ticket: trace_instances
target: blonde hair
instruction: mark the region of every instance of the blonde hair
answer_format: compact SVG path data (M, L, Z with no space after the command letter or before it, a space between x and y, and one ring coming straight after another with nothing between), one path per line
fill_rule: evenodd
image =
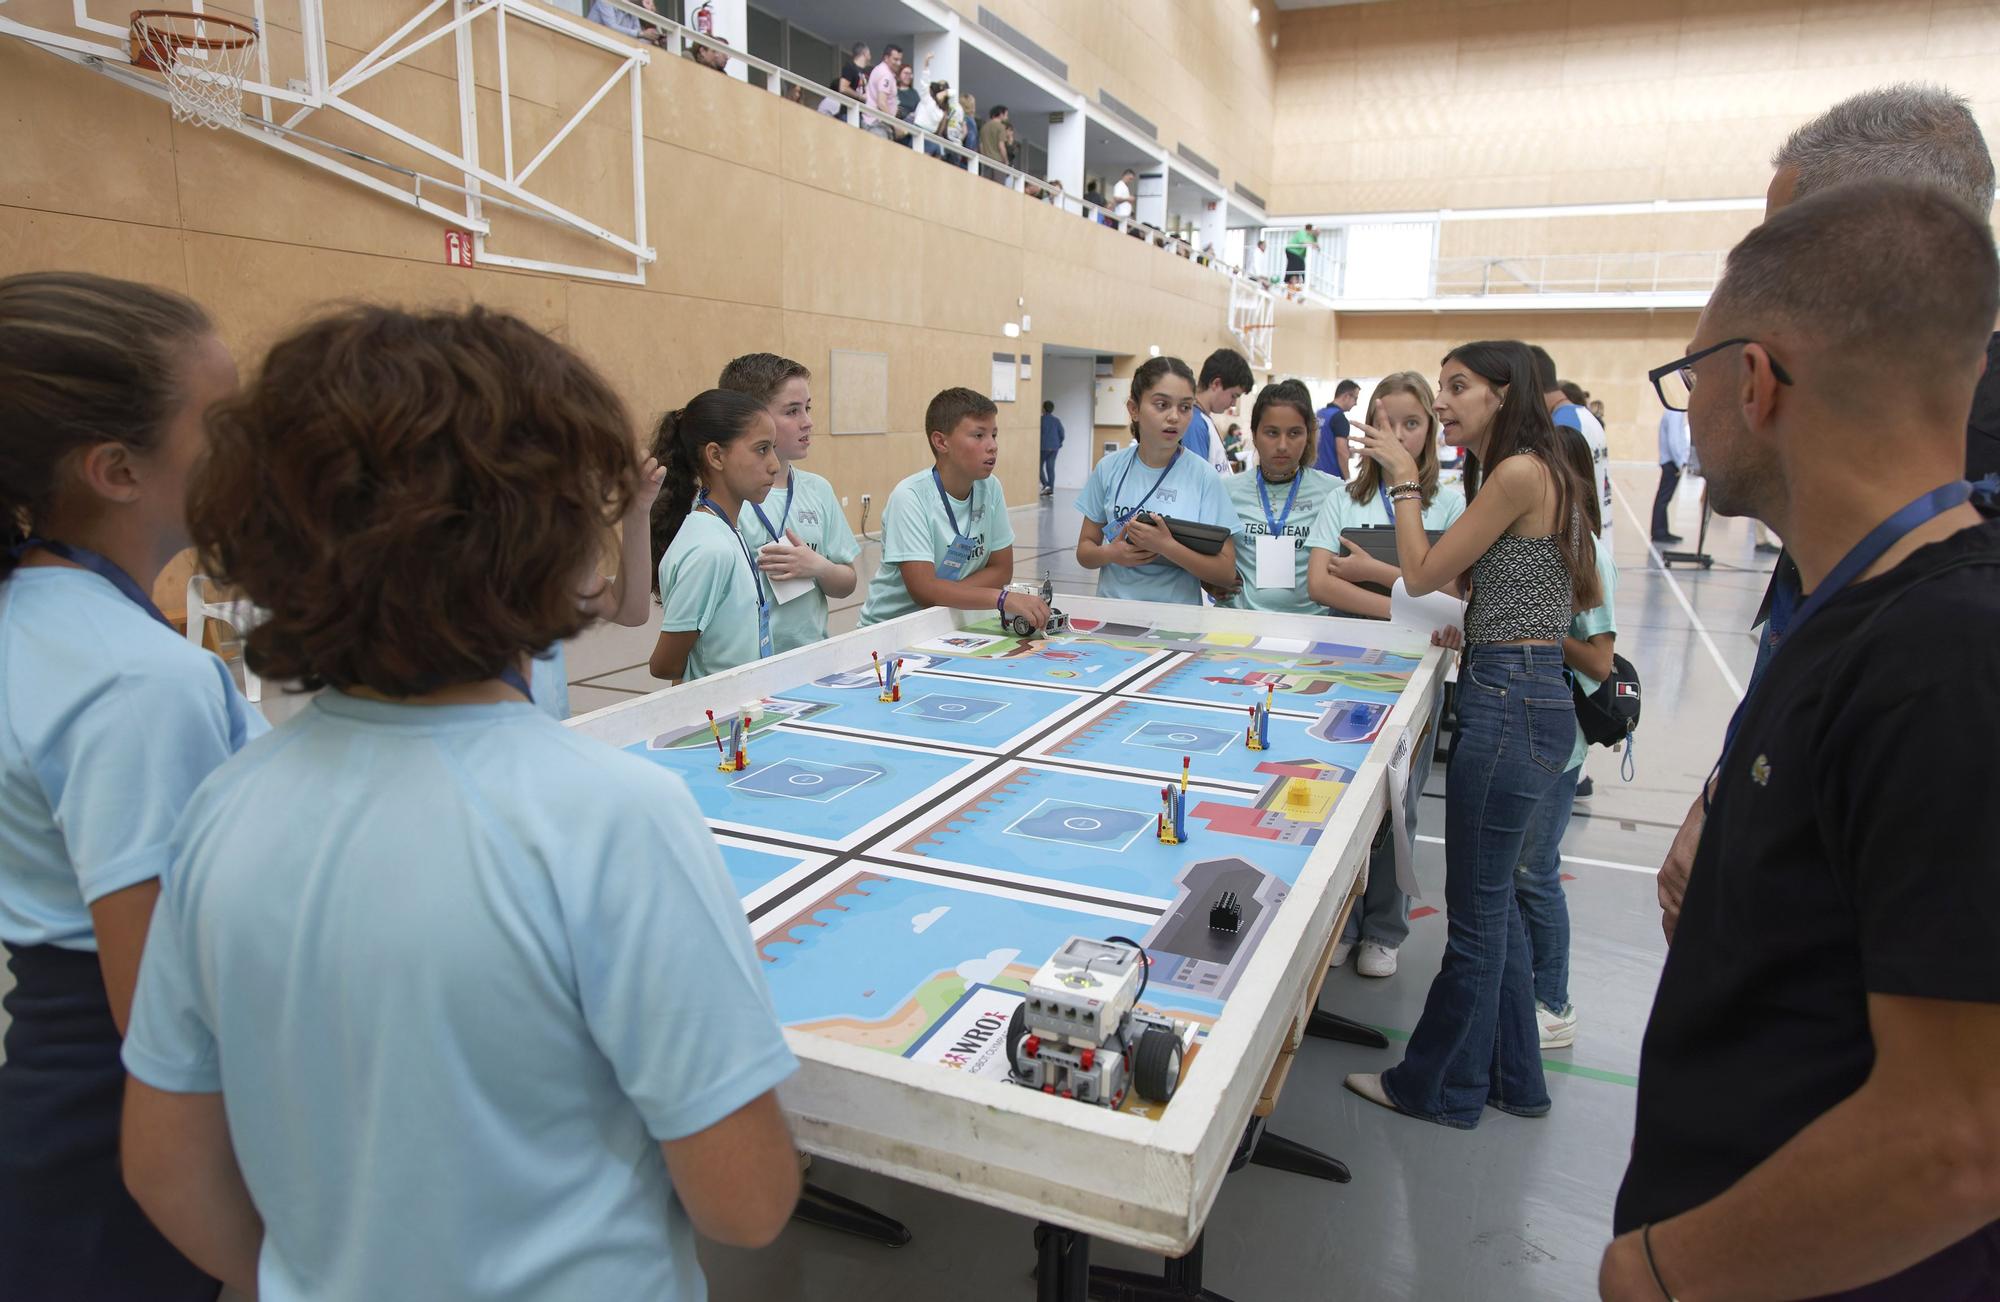
M1440 466L1437 448L1438 420L1435 412L1433 391L1427 381L1416 371L1403 371L1386 376L1377 383L1364 409L1370 422L1375 421L1377 404L1385 397L1394 394L1403 394L1415 398L1424 412L1428 423L1425 441L1417 456L1422 505L1427 508L1435 498L1439 484ZM1347 490L1354 501L1365 503L1376 496L1381 480L1380 467L1371 459L1363 458L1362 468Z

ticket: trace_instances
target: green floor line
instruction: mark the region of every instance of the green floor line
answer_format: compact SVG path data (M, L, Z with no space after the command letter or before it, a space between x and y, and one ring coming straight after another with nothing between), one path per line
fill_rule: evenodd
M1634 1075L1580 1065L1543 1055L1544 1070L1636 1088L1639 1079ZM1410 1038L1410 1031L1384 1026L1373 1026L1392 1041L1407 1042Z

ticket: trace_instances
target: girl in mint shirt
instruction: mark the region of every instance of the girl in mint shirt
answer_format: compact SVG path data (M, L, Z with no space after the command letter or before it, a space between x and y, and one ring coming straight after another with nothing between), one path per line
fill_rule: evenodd
M1349 547L1341 541L1342 529L1394 525L1379 465L1364 457L1359 474L1344 489L1329 496L1309 534L1308 592L1312 600L1336 613L1388 619L1391 598L1358 585L1373 582L1389 589L1402 574L1397 568ZM1456 487L1440 485L1436 418L1432 388L1420 374L1407 371L1389 375L1377 384L1368 404L1369 425L1352 422L1358 429L1393 433L1418 462L1423 526L1428 530L1446 530L1465 510L1464 494Z
M1099 571L1098 596L1199 606L1204 584L1222 590L1234 585L1236 568L1234 539L1225 540L1218 555L1204 556L1173 539L1165 517L1233 528L1238 520L1215 470L1202 458L1184 454L1179 442L1194 410L1194 376L1187 364L1176 357L1157 357L1137 368L1127 402L1135 443L1099 461L1077 500L1085 519L1075 551L1083 567Z
M798 362L769 353L754 353L735 358L722 371L717 387L740 392L762 403L775 422L779 475L768 496L739 513L738 524L776 598L771 613L773 651L779 654L824 639L828 634L829 600L852 595L859 581L854 563L861 550L828 479L797 466L808 454L813 432L809 370ZM802 591L793 586L801 582L809 585Z
M771 623L774 595L738 528L739 513L766 497L778 473L775 424L762 403L741 393L712 388L660 420L652 452L666 469L666 479L653 511L652 537L663 616L660 636L648 664L653 676L674 681L705 677L773 654Z
M17 1298L140 1298L179 1302L214 1299L220 1285L159 1233L127 1192L120 1165L121 1042L178 819L195 788L266 725L238 693L223 663L173 630L149 596L164 566L188 545L187 484L207 442L203 412L237 387L236 364L199 306L167 290L90 275L56 272L0 278L0 933L13 977L0 1085L0 1293Z
M794 1070L739 901L687 785L666 769L557 725L524 699L528 658L589 625L574 579L594 563L640 482L624 405L584 361L517 319L481 309L419 314L363 307L309 324L273 349L257 382L210 415L211 444L188 513L206 567L270 613L247 637L247 657L269 678L324 688L298 715L218 768L186 801L146 948L127 1037L123 1178L167 1238L241 1294L270 1302L411 1298L480 1302L704 1297L695 1234L747 1247L769 1242L789 1218L800 1169L774 1089Z
M1303 614L1322 613L1307 591L1308 535L1327 497L1346 488L1340 480L1312 467L1317 419L1308 389L1295 379L1265 385L1254 402L1251 423L1258 464L1251 473L1230 476L1223 485L1237 516L1235 589L1220 603L1236 608ZM1282 570L1283 582L1264 586L1258 579L1277 579L1274 569ZM1259 550L1270 555L1260 577Z

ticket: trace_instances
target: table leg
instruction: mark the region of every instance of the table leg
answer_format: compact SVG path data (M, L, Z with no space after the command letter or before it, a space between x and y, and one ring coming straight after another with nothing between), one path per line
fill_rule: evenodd
M1204 1237L1198 1237L1189 1252L1183 1257L1166 1259L1162 1274L1153 1276L1131 1271L1099 1267L1089 1270L1090 1297L1106 1302L1228 1302L1227 1298L1202 1286L1202 1266Z
M1046 1223L1038 1223L1034 1232L1037 1255L1037 1302L1087 1302L1091 1295L1088 1236L1069 1228Z
M863 1238L890 1247L902 1247L912 1239L911 1232L899 1222L865 1205L808 1182L804 1185L793 1215L795 1220Z
M1316 1008L1310 1015L1305 1031L1306 1036L1323 1038L1385 1050L1389 1044L1387 1037L1380 1031L1347 1017Z

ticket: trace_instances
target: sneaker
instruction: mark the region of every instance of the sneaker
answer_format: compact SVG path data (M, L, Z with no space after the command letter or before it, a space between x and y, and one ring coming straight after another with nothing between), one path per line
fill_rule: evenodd
M1398 964L1397 949L1374 942L1361 942L1356 960L1356 970L1361 976L1371 978L1385 978L1395 974Z
M1592 778L1586 776L1579 781L1575 791L1575 799L1581 800L1590 798L1594 792L1594 784Z
M1573 1003L1569 1005L1560 1013L1553 1012L1539 1002L1535 1005L1540 1037L1540 1047L1544 1049L1559 1049L1573 1046L1576 1034L1577 1016Z
M1337 943L1333 951L1330 967L1336 969L1345 965L1355 947L1355 943L1343 939Z
M1767 542L1757 542L1754 548L1755 555L1777 555L1783 550L1779 545Z
M1681 536L1669 532L1662 534L1652 534L1651 542L1677 544L1685 540Z

